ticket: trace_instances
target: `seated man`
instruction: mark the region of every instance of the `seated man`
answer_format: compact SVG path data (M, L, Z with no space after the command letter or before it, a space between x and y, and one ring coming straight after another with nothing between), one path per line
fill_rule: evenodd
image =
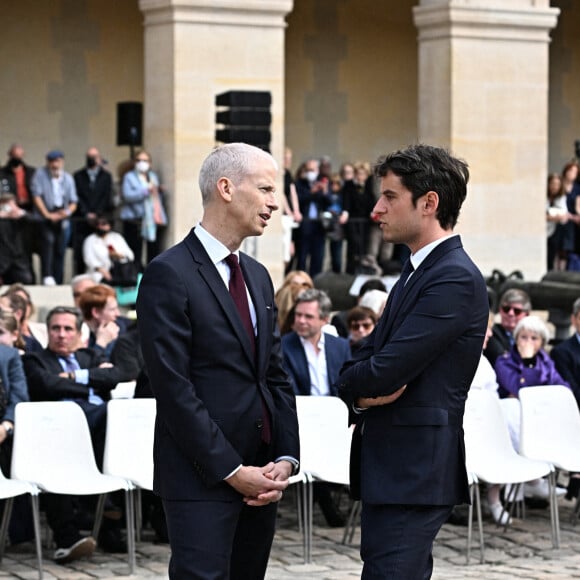
M92 349L78 349L82 319L81 314L76 308L56 307L47 314L48 346L42 352L25 354L23 361L31 401L47 401L72 400L81 407L86 416L90 431L97 464L102 466L106 426L106 401L118 381L117 370L105 360L102 354ZM74 498L70 496L49 494L44 497L48 523L52 530L57 549L53 557L57 563L64 563L91 554L97 545L92 537L81 537L75 521ZM107 526L103 525L103 534L108 533Z
M284 366L289 375L294 391L297 395L311 395L316 396L337 395L336 383L339 371L344 363L352 357L348 340L325 333L322 329L328 322L332 308L330 299L325 292L317 289L306 289L297 296L294 309L293 331L282 336L282 345ZM339 527L344 525L344 519L336 507L331 494L332 484L318 482L314 489L316 498L330 527Z
M98 284L84 290L79 299L79 306L85 321L90 331L88 341L88 347L100 351L109 360L115 342L120 333L126 330L129 320L121 317L114 289L104 284Z

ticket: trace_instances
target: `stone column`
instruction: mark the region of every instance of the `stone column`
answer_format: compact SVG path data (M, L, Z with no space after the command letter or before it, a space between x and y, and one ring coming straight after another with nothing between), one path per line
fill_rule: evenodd
M549 33L556 25L559 9L550 8L548 0L422 0L414 9L414 20L419 32L419 100L418 123L420 141L446 146L470 164L471 181L458 228L470 253L484 274L489 274L493 268L499 268L507 273L520 268L528 280L539 280L546 270L546 236L545 207L548 152L548 55Z
M271 151L281 167L284 142L284 53L285 17L293 8L293 0L179 0L139 0L139 6L144 15L144 60L145 64L144 109L144 144L152 153L154 167L159 169L169 193L170 226L167 246L179 241L202 216L201 197L197 183L200 165L215 144L215 95L230 90L263 90L272 92L272 134ZM258 243L257 256L269 269L276 284L283 274L280 221L279 217L273 220ZM278 197L283 196L281 177Z

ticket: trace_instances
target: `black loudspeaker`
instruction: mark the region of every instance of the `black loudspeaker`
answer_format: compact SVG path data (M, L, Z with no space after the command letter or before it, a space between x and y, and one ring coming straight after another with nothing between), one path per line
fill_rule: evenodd
M215 103L218 108L216 115L216 123L223 126L215 130L215 140L223 143L240 142L247 143L269 151L271 136L270 127L272 118L270 108L272 100L270 91L229 91L215 96Z
M134 146L142 146L142 127L143 107L141 102L119 102L117 105L117 146L127 145Z

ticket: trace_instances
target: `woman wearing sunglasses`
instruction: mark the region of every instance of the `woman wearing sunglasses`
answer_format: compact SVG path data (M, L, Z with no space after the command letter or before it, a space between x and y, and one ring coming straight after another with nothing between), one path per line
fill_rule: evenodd
M349 312L347 316L347 323L349 330L349 340L352 353L356 352L362 344L364 339L373 331L377 321L377 315L372 309L361 306L354 306Z
M532 308L531 301L528 294L523 290L517 288L513 288L508 290L501 296L499 305L500 322L493 325L492 334L484 353L489 362L494 366L499 356L506 352L509 352L515 342L513 334L517 324L524 318L529 315Z

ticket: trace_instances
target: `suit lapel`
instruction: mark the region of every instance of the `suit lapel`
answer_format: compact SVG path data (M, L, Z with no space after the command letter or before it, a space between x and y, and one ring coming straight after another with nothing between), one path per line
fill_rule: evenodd
M378 327L375 342L376 347L380 349L392 332L395 322L399 320L400 315L406 311L406 306L409 301L415 300L417 291L421 286L421 279L428 271L441 257L452 249L461 248L462 244L459 236L454 236L436 246L423 261L408 280L397 303L397 312L392 311L392 300L388 300L385 310ZM397 281L397 285L401 283Z
M248 335L245 330L236 307L230 294L215 266L210 259L202 244L192 230L189 235L185 238L184 242L188 248L199 268L199 274L204 280L229 321L248 358L252 364L255 364L254 356Z

